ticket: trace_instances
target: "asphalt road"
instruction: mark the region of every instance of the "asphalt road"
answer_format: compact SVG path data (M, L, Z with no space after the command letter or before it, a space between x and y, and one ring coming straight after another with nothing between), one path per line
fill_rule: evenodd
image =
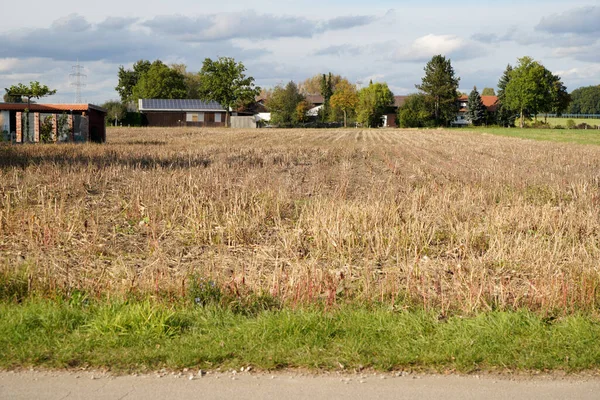
M222 373L199 376L197 371L179 374L163 373L135 376L112 376L100 373L86 372L0 372L0 399L40 399L44 400L75 399L93 400L98 399L154 399L283 399L287 400L304 399L339 399L356 400L379 399L483 399L487 400L546 399L600 399L600 377L520 377L516 378L487 376L452 376L368 374L340 375L336 374L308 375L291 372L274 374L232 373Z

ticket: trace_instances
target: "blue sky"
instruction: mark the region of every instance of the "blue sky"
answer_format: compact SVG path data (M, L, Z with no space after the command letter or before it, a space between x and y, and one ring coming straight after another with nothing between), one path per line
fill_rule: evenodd
M173 0L78 2L56 0L52 3L34 0L3 13L12 16L0 25L0 89L16 83L37 80L59 90L49 101L69 102L74 100L75 94L68 77L72 66L79 60L88 76L82 96L88 102L99 103L119 97L114 90L119 65L130 66L138 59L160 59L168 63L185 63L190 71L198 71L205 57L229 56L242 61L260 86L269 87L292 80L297 82L319 73L332 72L347 77L351 82L385 81L396 95L415 92L414 85L420 83L426 61L436 54L442 54L451 59L463 91L470 91L475 84L478 88L494 87L507 64L515 64L518 57L528 55L541 62L550 70L560 75L570 91L582 86L600 84L600 5L597 1L459 1L325 1L232 1L220 2Z

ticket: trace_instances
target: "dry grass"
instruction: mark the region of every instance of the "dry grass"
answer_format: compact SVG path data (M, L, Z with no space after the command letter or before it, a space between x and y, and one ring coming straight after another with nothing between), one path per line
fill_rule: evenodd
M77 289L96 295L134 293L186 295L192 275L215 281L234 294L269 293L289 305L351 301L382 301L400 308L414 306L467 313L495 309L527 308L547 312L571 312L596 309L599 302L600 148L519 140L455 131L365 130L289 130L145 129L110 129L106 144L0 146L0 272L4 277L24 276L30 289L46 292Z

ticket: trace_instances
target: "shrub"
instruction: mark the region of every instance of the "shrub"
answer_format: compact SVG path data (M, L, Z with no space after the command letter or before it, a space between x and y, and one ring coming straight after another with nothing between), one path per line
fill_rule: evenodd
M561 129L561 130L565 128L561 125L556 125L555 124L554 129Z
M528 128L543 129L550 129L550 125L547 123L542 121L536 120L531 123L526 125Z
M576 124L574 120L570 119L566 121L566 128L569 129L574 129L576 126Z
M575 127L578 129L593 129L592 126L586 123L582 123L578 125Z

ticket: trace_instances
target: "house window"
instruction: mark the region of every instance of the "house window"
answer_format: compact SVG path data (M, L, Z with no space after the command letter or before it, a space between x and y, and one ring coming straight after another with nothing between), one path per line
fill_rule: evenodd
M215 121L216 123L220 123L221 121L221 113L215 113Z
M204 113L188 113L190 112L186 113L186 121L189 122L203 122L204 120Z

